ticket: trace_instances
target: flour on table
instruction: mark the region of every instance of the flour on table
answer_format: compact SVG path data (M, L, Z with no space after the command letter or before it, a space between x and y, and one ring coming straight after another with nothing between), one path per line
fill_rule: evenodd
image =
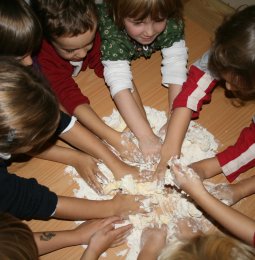
M150 182L138 183L131 175L127 175L119 181L115 181L111 172L103 163L99 163L98 166L102 173L108 178L109 182L104 184L104 195L100 195L90 188L84 180L80 177L73 167L68 166L65 171L72 175L73 179L79 187L73 190L75 197L96 200L104 200L111 199L120 189L127 194L140 195L145 195L147 199L143 203L143 208L149 213L130 215L126 223L132 223L134 227L127 239L127 249L116 253L116 257L125 255L127 260L131 260L136 259L140 249L140 239L143 229L147 227L160 226L165 223L168 227L168 241L175 240L173 234L176 233L176 223L178 219L187 218L191 218L193 223L192 227L194 232L201 230L205 233L211 226L211 224L188 196L176 189L171 189L171 191L164 189L157 182ZM195 122L191 121L182 147L182 154L179 162L183 165L187 165L193 162L214 156L218 146L212 134ZM163 140L164 136L159 136L159 131L166 122L167 118L165 112L159 111L150 107L145 107L149 122L155 134ZM126 126L118 111L114 110L111 115L103 118L106 124L119 131L123 131ZM166 173L165 184L175 185L169 169ZM134 165L147 169L151 166L141 163Z

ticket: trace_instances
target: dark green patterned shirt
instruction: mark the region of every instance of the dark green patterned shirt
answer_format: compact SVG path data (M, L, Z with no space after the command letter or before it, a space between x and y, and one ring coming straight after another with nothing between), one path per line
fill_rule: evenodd
M178 22L174 19L168 19L167 24L165 29L156 39L152 44L145 46L142 45L133 40L129 37L124 29L122 30L117 27L113 20L109 17L106 4L98 5L99 15L99 29L102 41L101 46L102 60L109 60L113 61L122 60L126 60L130 61L138 58L142 56L149 58L154 51L160 50L164 48L168 48L172 46L174 42L177 42L184 39L184 25L182 20Z

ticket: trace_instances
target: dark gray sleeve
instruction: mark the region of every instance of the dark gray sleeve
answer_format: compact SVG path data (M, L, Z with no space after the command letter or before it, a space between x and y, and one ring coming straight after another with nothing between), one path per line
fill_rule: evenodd
M46 187L41 185L33 178L28 179L18 176L14 174L8 173L7 169L3 161L0 165L0 212L7 212L21 219L45 219L50 217L56 208L58 198L56 194L52 192Z

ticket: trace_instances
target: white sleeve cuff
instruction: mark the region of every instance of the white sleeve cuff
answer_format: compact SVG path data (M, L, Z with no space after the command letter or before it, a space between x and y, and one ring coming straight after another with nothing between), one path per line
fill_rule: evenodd
M183 39L182 41L176 42L169 48L164 48L161 50L163 58L162 61L161 74L162 72L162 83L164 86L168 86L170 84L176 84L181 85L186 81L187 75L187 68L188 50Z
M73 117L72 115L71 120L69 124L61 133L62 134L66 133L67 132L73 127L77 120L77 119L74 115Z
M107 61L101 61L104 66L104 76L106 84L109 86L111 95L113 97L119 92L122 90L127 89L131 89L132 92L133 90L133 84L132 79L133 79L130 67L130 62L125 60L121 60L115 61L105 60Z
M211 74L208 68L208 64L210 52L210 50L206 52L205 52L201 58L196 61L193 65L197 67L201 70L210 75L211 75Z

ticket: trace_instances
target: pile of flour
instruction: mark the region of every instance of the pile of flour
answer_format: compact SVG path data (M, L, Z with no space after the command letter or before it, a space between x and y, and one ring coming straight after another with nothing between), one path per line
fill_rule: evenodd
M165 223L168 227L168 241L175 239L174 233L176 233L176 223L178 219L187 218L191 219L193 232L200 230L206 232L211 227L211 223L205 218L203 214L196 206L189 197L179 190L174 188L170 192L155 182L137 183L131 175L127 175L119 181L115 181L111 172L102 162L97 165L101 171L110 181L104 184L104 195L100 195L90 188L84 180L80 177L73 167L68 166L65 171L72 175L74 181L77 183L79 188L73 190L75 197L96 200L102 200L111 199L119 189L128 194L146 195L146 199L143 203L143 208L149 212L146 214L140 214L130 215L126 223L132 223L134 227L132 232L127 239L127 249L116 253L116 256L125 256L125 259L130 260L136 259L140 249L140 239L143 228L150 227L155 225L159 226ZM211 133L198 124L192 121L189 126L182 148L182 155L179 161L182 165L187 165L193 162L214 156L219 145ZM145 107L148 119L153 130L162 140L165 136L159 136L159 131L166 122L167 118L165 113L149 107ZM106 124L119 131L123 131L126 127L125 123L116 110L113 110L113 113L108 117L103 118ZM167 169L165 183L172 184L171 171ZM148 169L151 165L144 165L144 163L134 165ZM153 204L152 210L150 210Z

